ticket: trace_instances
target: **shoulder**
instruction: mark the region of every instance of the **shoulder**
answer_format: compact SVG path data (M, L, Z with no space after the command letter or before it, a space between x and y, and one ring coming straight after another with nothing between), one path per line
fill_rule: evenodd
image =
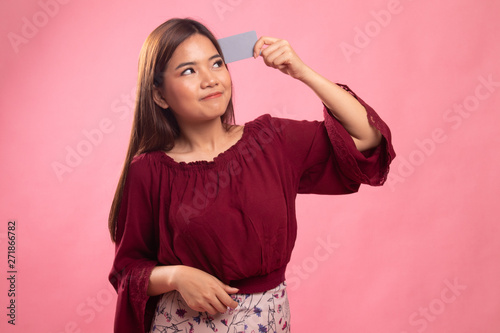
M281 132L286 125L288 121L288 119L276 117L271 115L267 113L259 116L253 120L246 123L245 126L245 131L257 131L257 134L262 133L268 133L268 134Z
M294 149L298 145L303 143L303 132L306 130L302 121L279 117L266 113L245 124L245 134L244 136L246 143L253 147L268 147L268 149L287 152Z
M160 151L149 152L140 154L135 156L132 160L129 166L128 174L132 177L150 178L154 178L161 172L162 166L162 156L164 153Z
M314 132L318 130L324 123L324 121L316 120L294 119L288 118L278 117L268 114L263 114L247 124L252 128L259 130L260 132L278 135L279 136L287 136L293 133L295 135L299 134L303 132Z
M150 152L144 153L134 156L130 164L130 167L139 168L147 168L154 164L156 159L157 159L158 152L156 151L154 152Z
M236 136L240 133L241 133L244 128L244 125L229 125L227 132L232 136L236 135Z

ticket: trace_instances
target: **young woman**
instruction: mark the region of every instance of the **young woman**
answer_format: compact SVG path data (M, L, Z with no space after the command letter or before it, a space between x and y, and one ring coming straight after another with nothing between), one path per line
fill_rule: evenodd
M261 37L254 46L254 58L261 57L265 64L301 81L315 92L324 104L324 121L299 121L274 117L266 113L254 120L242 125L234 125L231 79L216 39L201 23L187 19L171 19L155 29L145 41L140 55L136 107L129 149L110 213L109 226L112 239L116 244L115 260L109 277L118 294L114 332L290 332L290 316L286 291L285 272L296 237L295 197L297 193L342 194L356 192L361 184L383 185L394 155L389 129L373 110L346 86L332 83L315 72L301 61L287 41L269 37Z

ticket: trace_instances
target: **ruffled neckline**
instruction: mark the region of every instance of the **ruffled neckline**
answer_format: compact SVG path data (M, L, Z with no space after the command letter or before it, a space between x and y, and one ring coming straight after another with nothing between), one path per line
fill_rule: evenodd
M182 169L199 168L210 168L222 164L224 164L232 158L234 159L232 152L238 148L243 142L247 141L252 127L259 118L263 117L261 116L253 120L246 122L243 127L243 132L241 138L226 150L218 154L212 161L202 160L187 162L182 161L180 162L176 161L168 155L163 151L156 152L161 155L161 159L170 166Z

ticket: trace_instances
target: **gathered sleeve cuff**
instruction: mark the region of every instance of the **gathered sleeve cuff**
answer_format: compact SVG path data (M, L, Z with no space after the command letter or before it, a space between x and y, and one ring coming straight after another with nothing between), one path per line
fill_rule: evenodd
M341 171L346 177L358 183L376 186L383 185L387 178L390 163L395 158L395 153L392 145L390 129L386 124L372 108L360 98L346 85L337 84L347 91L353 96L365 107L369 123L381 132L382 136L381 143L376 147L366 151L361 152L357 149L351 136L338 120L331 114L329 109L324 106L324 123Z
M133 160L130 166L124 188L116 226L116 232L115 257L112 269L109 275L109 280L117 292L118 296L115 317L114 332L125 333L133 333L149 332L150 327L158 297L149 297L147 293L149 278L153 269L157 264L157 251L158 245L157 236L157 216L155 216L157 197L154 190L156 182L153 169L143 155Z
M124 333L149 332L150 327L153 317L158 296L152 297L147 296L147 290L150 276L153 268L158 264L154 261L145 260L141 262L136 262L130 267L125 268L119 271L114 268L110 274L109 279L118 294L116 309L114 327L114 332Z
M295 120L278 118L272 118L274 125L279 131L285 153L294 175L296 192L301 193L324 194L346 194L358 191L361 184L366 184L376 186L382 185L386 180L389 170L389 166L395 155L391 141L391 134L389 128L380 118L375 111L345 85L338 85L353 95L366 109L369 123L380 131L382 135L382 139L379 145L372 149L361 152L357 149L354 140L340 122L324 106L324 121Z

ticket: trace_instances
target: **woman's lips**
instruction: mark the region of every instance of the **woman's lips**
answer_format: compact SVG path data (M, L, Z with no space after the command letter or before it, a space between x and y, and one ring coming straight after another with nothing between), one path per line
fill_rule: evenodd
M220 92L215 92L213 93L212 93L202 98L202 100L206 100L216 98L221 96L223 94Z

